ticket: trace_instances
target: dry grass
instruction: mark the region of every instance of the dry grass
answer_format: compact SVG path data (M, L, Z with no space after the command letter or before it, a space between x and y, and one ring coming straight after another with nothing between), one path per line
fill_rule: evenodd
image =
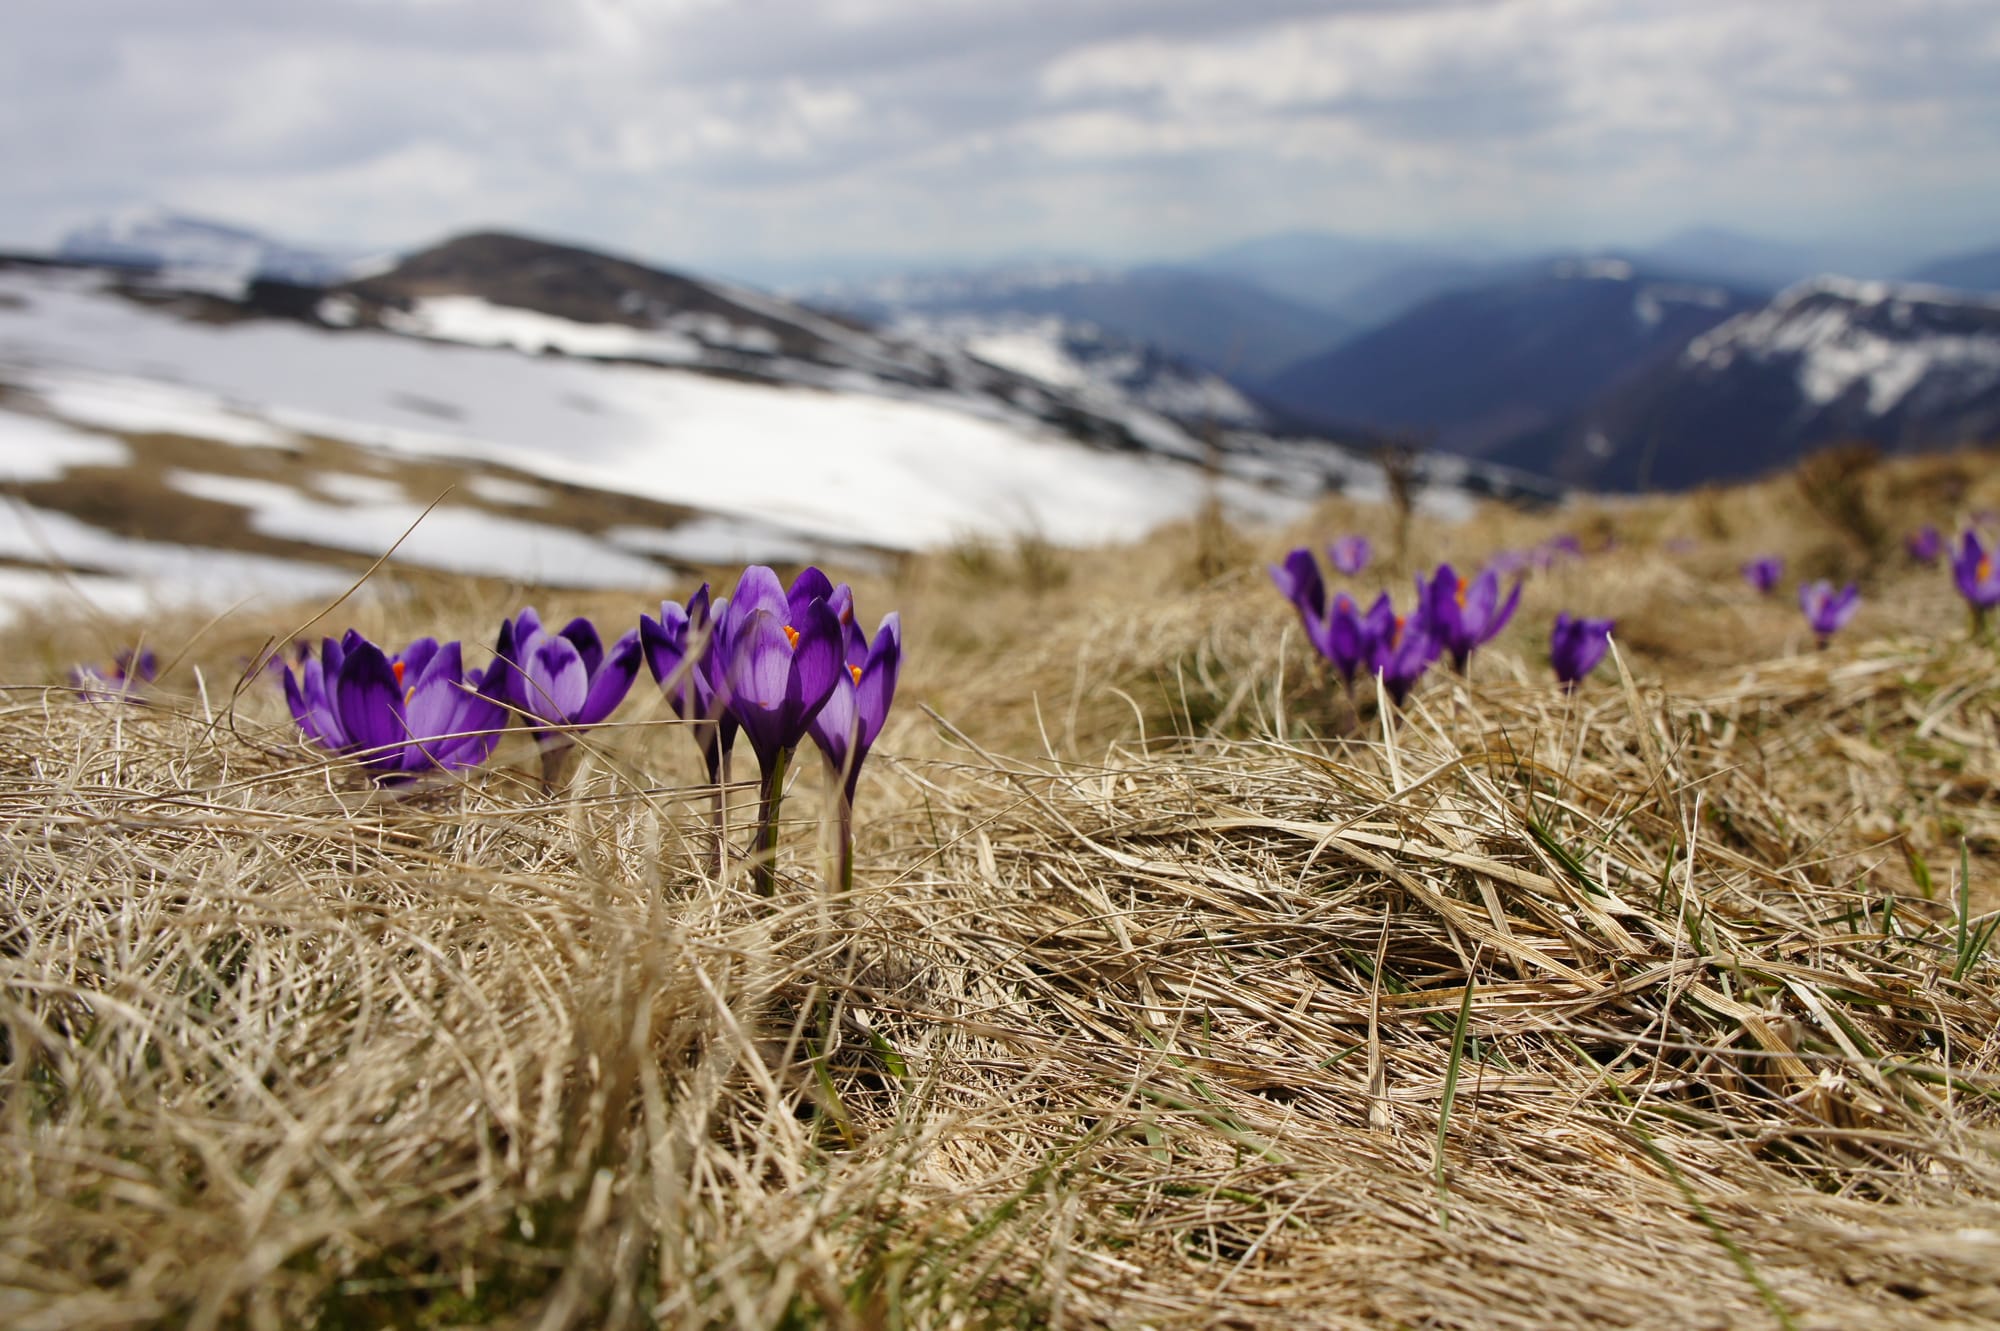
M905 610L911 662L899 711L864 782L854 896L828 893L807 776L776 901L709 877L691 745L648 699L596 738L566 799L542 799L517 748L491 773L395 799L296 748L268 690L226 712L228 671L276 625L222 624L198 639L158 707L113 707L18 687L0 705L0 816L6 823L0 964L0 1320L15 1328L771 1326L1976 1326L2000 1320L1999 962L1979 948L2000 860L2000 657L1966 637L1938 573L1864 562L1777 484L1604 510L1620 549L1532 587L1521 625L1464 683L1434 681L1401 727L1331 698L1255 562L1214 560L1239 534L1171 532L1141 547L1068 559L1041 546L911 563L862 599ZM1870 608L1849 642L1812 654L1788 606L1759 601L1732 579L1734 563L1767 547L1868 573ZM1532 642L1557 607L1618 613L1626 667L1568 699L1546 684ZM503 604L437 585L370 605L381 637L437 623L485 639ZM108 630L49 624L17 638L10 680L116 642ZM1548 534L1556 519L1493 514L1466 530L1415 533L1459 556ZM1909 469L1871 476L1887 524L1921 477ZM1685 533L1704 547L1670 560L1657 543ZM1379 516L1329 511L1315 533ZM156 629L171 653L194 626Z

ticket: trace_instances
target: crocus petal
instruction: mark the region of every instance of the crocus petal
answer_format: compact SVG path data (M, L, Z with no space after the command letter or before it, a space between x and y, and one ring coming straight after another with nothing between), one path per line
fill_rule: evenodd
M775 755L788 745L783 710L793 678L792 663L793 645L784 625L773 612L759 608L740 621L732 637L734 655L727 672L730 714L740 725L758 758L761 768L768 772Z
M900 670L900 617L893 612L884 619L861 671L857 688L856 705L861 721L861 745L865 748L871 745L882 729L894 698Z
M1489 641L1503 630L1512 618L1518 606L1523 585L1517 580L1512 586L1508 599L1491 618L1484 633L1484 640Z
M849 770L850 757L857 749L861 727L857 704L857 690L850 676L837 681L823 706L808 727L808 733L822 752L833 770L845 776Z
M1302 617L1317 619L1324 615L1326 600L1325 586L1310 548L1300 547L1289 552L1281 563L1269 566L1269 573L1279 590L1298 610Z
M415 640L391 658L392 664L401 664L403 668L401 678L406 688L415 682L431 663L439 649L438 641L431 637L424 637Z
M526 674L526 711L552 724L566 724L575 717L587 695L589 678L580 654L569 640L559 636L541 635L524 645L528 657L522 664Z
M588 693L573 719L577 725L594 726L606 719L628 692L639 668L640 652L639 632L635 630L622 635L614 644L591 679Z
M380 648L364 640L348 650L334 691L333 703L342 728L354 748L371 752L370 765L395 766L400 762L400 747L406 736L401 692L390 662Z
M1488 568L1477 575L1465 590L1463 609L1469 626L1477 634L1482 635L1492 620L1498 601L1498 575Z
M435 748L438 737L455 733L463 696L461 646L454 641L435 652L427 669L409 685L404 710L404 719L411 744L406 752L405 767L409 771L435 765Z
M1336 598L1329 610L1323 635L1323 653L1350 684L1360 664L1367 654L1362 622L1351 599L1343 595Z
M787 745L797 743L832 691L839 676L846 673L842 629L833 612L822 599L808 605L797 626L798 638L792 660L792 676L787 689L787 723L792 733Z
M287 705L295 721L309 740L327 749L338 750L346 746L346 739L327 701L321 675L320 662L307 661L301 668L304 684L296 680L289 665L283 668L283 680Z
M745 568L727 607L727 616L732 638L740 626L746 623L752 614L761 610L777 618L780 624L789 623L790 605L783 586L774 571L767 566L752 565Z
M521 642L517 630L517 619L503 619L496 638L495 660L488 673L498 690L497 696L514 711L527 711L526 701L521 688L525 678L518 667L521 653ZM520 620L532 616L533 610L523 610Z
M836 589L824 572L815 566L807 566L795 579L787 593L787 622L797 628L808 606L815 600L832 601Z
M565 638L575 647L588 675L595 676L604 658L604 650L599 633L587 618L579 617L572 620L559 631L559 636Z
M641 649L650 672L664 692L673 711L685 719L691 715L691 693L689 676L695 664L687 660L688 617L686 609L674 602L662 602L659 622L642 614L639 630Z

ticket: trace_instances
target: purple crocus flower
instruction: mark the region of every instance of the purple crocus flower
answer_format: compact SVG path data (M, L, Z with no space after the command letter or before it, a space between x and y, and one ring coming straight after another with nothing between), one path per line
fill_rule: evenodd
M1952 558L1952 568L1955 584L1971 609L1976 629L1983 628L1986 617L1993 607L2000 604L2000 569L1996 569L1993 551L1989 550L1976 531L1968 529L1962 533L1959 545Z
M1769 595L1781 580L1785 562L1778 556L1761 556L1742 565L1741 572L1746 581L1760 594Z
M825 704L807 728L835 772L841 774L847 801L851 806L861 766L881 730L894 697L900 665L900 616L893 612L885 617L871 646L857 633L848 640L845 658ZM860 653L853 650L856 639L863 643Z
M760 773L758 832L753 847L755 883L766 896L775 888L774 850L784 777L791 755L831 695L844 668L847 634L830 602L838 593L818 568L805 569L787 592L770 567L746 567L720 621L717 661L724 702L758 758Z
M744 571L723 617L724 689L726 703L768 777L780 756L795 748L834 688L845 654L845 635L835 612L826 602L835 590L820 571L813 567L800 574L789 595L770 568L753 565Z
M1373 546L1365 536L1349 535L1334 540L1327 548L1328 557L1333 567L1343 575L1352 577L1361 573L1370 561Z
M538 742L548 740L554 728L586 728L603 722L628 693L641 659L640 634L636 629L621 636L607 652L593 623L579 616L554 634L545 630L536 611L530 606L500 625L494 670L500 673L504 701L525 717Z
M1574 617L1559 611L1552 630L1550 652L1552 666L1566 690L1573 691L1608 653L1611 633L1615 626L1615 620Z
M284 667L284 686L288 708L308 740L329 751L356 756L380 784L403 782L429 769L458 770L478 765L492 753L509 716L498 695L505 686L502 670L464 671L461 645L422 637L392 656L351 628L340 640L324 639L318 660L306 655L297 678L289 666Z
M726 614L729 603L726 597L711 605L709 584L703 583L684 605L669 601L661 603L659 621L642 614L639 631L642 651L651 672L676 716L691 722L712 784L723 779L723 766L739 728L723 699L717 653L720 616Z
M1273 581L1280 591L1295 607L1308 628L1325 616L1327 600L1325 586L1316 561L1309 548L1299 547L1289 552L1281 563L1267 566Z
M1830 637L1849 621L1858 606L1858 588L1852 582L1836 593L1830 581L1819 580L1799 588L1799 604L1823 649Z
M1927 524L1905 538L1905 548L1912 560L1925 565L1935 564L1943 552L1944 542L1938 527Z
M1440 567L1427 588L1419 578L1420 611L1439 649L1450 653L1455 667L1462 675L1467 670L1473 650L1492 639L1505 627L1518 605L1522 584L1517 580L1504 604L1499 598L1499 575L1489 567L1468 584L1448 563Z
M107 668L93 664L78 664L69 671L69 683L92 701L133 698L141 685L153 683L157 676L157 659L154 651L126 649L119 652Z
M807 729L843 785L839 808L839 877L844 890L852 887L852 814L860 769L883 726L895 694L901 659L900 615L892 612L884 618L872 645L855 622L851 589L842 583L828 601L842 627L844 660L826 703Z
M1406 618L1391 615L1387 623L1372 643L1371 666L1381 679L1383 686L1397 706L1402 706L1413 687L1440 653L1440 644L1425 616L1420 612Z
M1334 597L1324 618L1316 622L1308 621L1308 634L1315 647L1340 675L1347 690L1351 694L1356 674L1370 655L1368 633L1355 601L1344 592Z

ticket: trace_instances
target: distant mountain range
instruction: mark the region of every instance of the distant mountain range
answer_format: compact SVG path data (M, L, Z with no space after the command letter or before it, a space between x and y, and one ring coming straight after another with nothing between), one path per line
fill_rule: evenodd
M155 207L140 207L72 229L59 243L56 255L69 261L158 271L183 287L236 288L253 279L263 278L315 285L343 280L369 260L362 252L340 253L275 240L248 229Z
M1350 335L1356 326L1337 314L1275 294L1237 277L1160 265L1117 271L1078 265L1044 264L902 276L861 283L829 284L801 293L808 302L880 323L903 315L1057 317L1072 325L1097 327L1125 339L1144 343L1242 382L1251 382Z
M1678 353L1690 338L1758 302L1750 293L1638 268L1630 260L1601 257L1557 261L1518 277L1437 296L1388 324L1283 370L1260 386L1273 401L1311 418L1351 420L1409 433L1449 451L1481 457L1522 433L1551 426L1622 378Z
M1766 305L1737 315L1693 337L1684 349L1613 386L1560 423L1526 434L1490 451L1488 457L1581 485L1615 489L1672 488L1747 477L1790 463L1815 445L1866 439L1894 452L2000 440L2000 301L1955 296L1938 288L1823 278L1791 288Z
M502 233L471 234L385 262L273 242L241 228L154 211L79 230L63 242L64 257L147 270L158 283L217 290L254 285L236 307L324 324L594 359L668 365L766 382L928 397L1022 420L1101 448L1196 458L1218 449L1237 466L1314 469L1335 484L1386 437L1429 439L1440 451L1475 460L1470 485L1506 490L1522 471L1592 486L1676 485L1754 473L1831 438L1870 438L1890 448L1942 445L1990 433L1988 369L2000 340L1982 291L2000 289L2000 250L1897 268L1886 255L1786 243L1715 228L1692 229L1632 254L1531 257L1314 233L1266 237L1173 263L1119 270L1064 261L906 274L811 287L791 300L573 246ZM1841 259L1861 273L1903 272L1928 288L1803 277Z
M1947 257L1920 265L1910 271L1908 277L1913 282L1930 284L1971 292L2000 292L2000 247Z

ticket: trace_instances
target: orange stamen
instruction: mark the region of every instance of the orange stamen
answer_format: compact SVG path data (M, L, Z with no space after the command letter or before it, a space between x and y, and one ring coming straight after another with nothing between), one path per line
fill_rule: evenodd
M849 665L848 668L852 676L854 682L857 686L861 682L862 674L862 668L857 665Z
M1982 556L1977 563L1975 571L1975 580L1983 583L1992 577L1993 569L1991 556Z
M1459 607L1463 608L1465 603L1467 584L1463 577L1457 579L1457 584L1455 594L1456 601Z
M789 646L795 649L800 636L798 631L791 626L785 625L784 630L787 637Z
M391 663L393 672L396 682L400 685L404 679L405 669L405 663L399 660Z

